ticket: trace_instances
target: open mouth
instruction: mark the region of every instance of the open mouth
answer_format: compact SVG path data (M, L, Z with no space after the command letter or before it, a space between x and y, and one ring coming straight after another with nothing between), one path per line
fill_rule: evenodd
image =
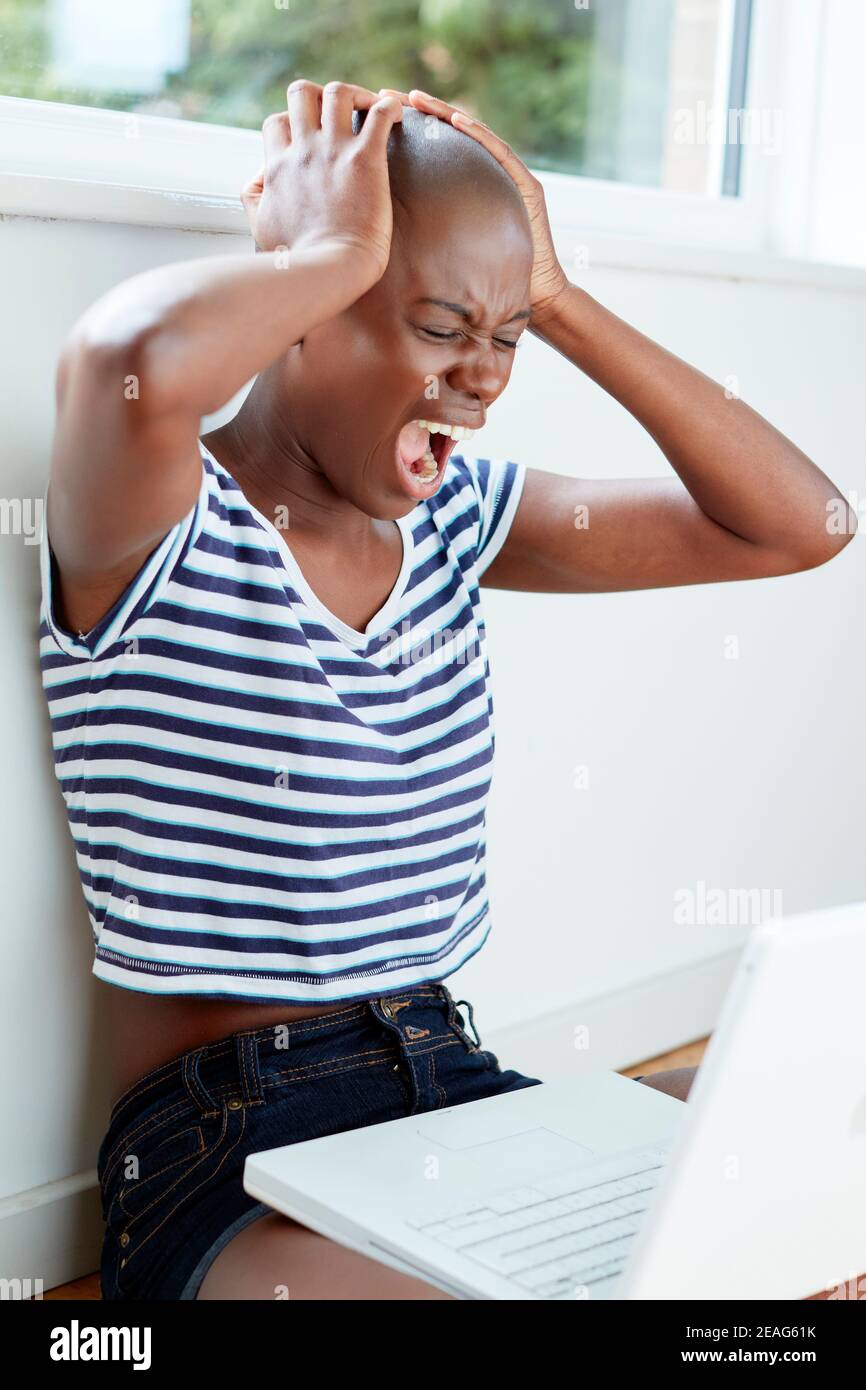
M398 461L405 480L408 484L407 490L417 498L428 497L441 481L448 459L457 443L471 438L476 431L467 427L446 422L417 420L402 428L397 443Z

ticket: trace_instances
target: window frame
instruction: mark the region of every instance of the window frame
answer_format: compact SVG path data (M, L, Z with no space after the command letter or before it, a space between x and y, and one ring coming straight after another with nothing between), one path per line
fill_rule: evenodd
M204 123L0 96L0 212L234 233L247 230L238 192L261 165L261 133ZM785 173L803 165L803 140L815 125L820 39L819 8L810 0L752 0L746 106L766 110L785 109L783 97L797 85L797 141L785 140L780 154L770 154L747 147L742 152L739 196L688 194L540 171L557 240L578 266L600 239L613 238L730 255L807 255L808 180L800 173L783 204L780 190L790 185Z

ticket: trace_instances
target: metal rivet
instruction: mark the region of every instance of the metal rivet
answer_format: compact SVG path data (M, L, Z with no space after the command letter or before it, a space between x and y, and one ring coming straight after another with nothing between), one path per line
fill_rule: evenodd
M390 1004L386 1002L382 1004L382 1012L389 1018L393 1018L393 1012L392 1008Z
M120 1236L119 1241L120 1245L125 1248L129 1245L130 1238L128 1233L125 1232Z
M237 1110L242 1108L242 1101L235 1099L233 1099L228 1102L228 1108L231 1110Z

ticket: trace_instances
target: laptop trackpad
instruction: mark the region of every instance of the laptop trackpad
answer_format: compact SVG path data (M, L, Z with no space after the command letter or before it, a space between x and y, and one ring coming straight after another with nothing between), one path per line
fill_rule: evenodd
M441 1115L439 1124L419 1127L419 1134L443 1148L454 1151L483 1150L498 1164L511 1165L514 1161L529 1162L542 1168L557 1165L567 1166L593 1156L592 1150L548 1129L537 1127L515 1132L512 1121L508 1127L492 1124L490 1115L459 1115L455 1112L444 1124L446 1117Z

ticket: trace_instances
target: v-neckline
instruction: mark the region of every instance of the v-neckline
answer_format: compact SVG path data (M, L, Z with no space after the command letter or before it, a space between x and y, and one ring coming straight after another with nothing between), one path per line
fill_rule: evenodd
M404 596L413 566L414 539L410 513L395 520L401 537L403 553L401 566L393 588L382 606L367 624L363 632L352 627L327 608L309 584L283 534L268 517L255 507L232 474L215 457L207 446L200 440L201 446L211 460L232 483L242 498L246 508L276 545L290 578L307 608L318 615L328 627L349 646L363 648L374 638L388 631Z

